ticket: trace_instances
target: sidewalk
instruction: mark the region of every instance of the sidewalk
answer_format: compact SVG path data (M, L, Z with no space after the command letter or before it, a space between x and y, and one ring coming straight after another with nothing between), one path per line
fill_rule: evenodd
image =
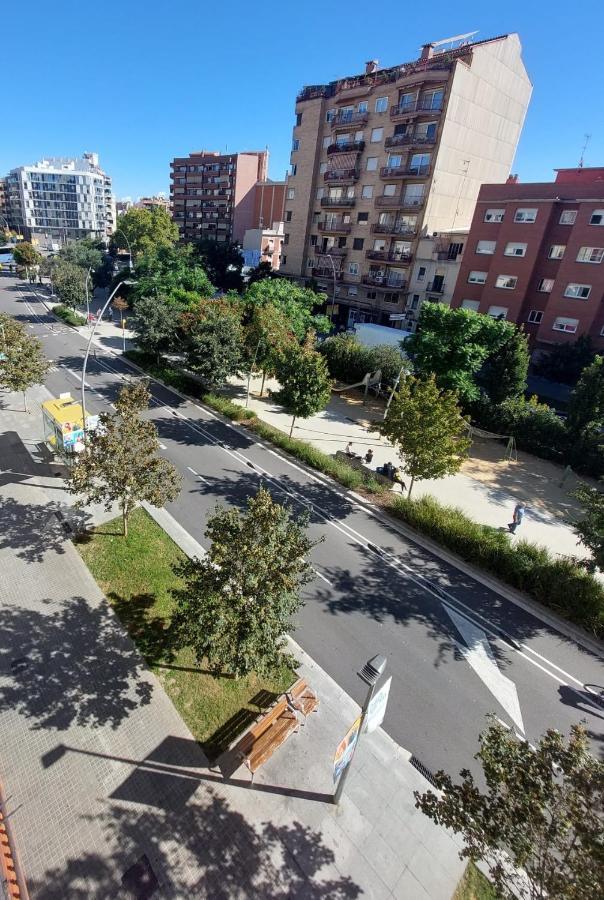
M36 416L9 412L12 396L2 395L0 435L7 435L0 458L0 683L0 777L6 796L10 824L32 898L135 896L161 898L384 898L450 898L465 865L457 858L457 843L414 808L412 792L429 786L401 749L381 730L363 738L340 808L329 802L333 752L358 714L358 706L296 646L300 675L306 677L320 697L319 711L259 770L252 789L247 769L210 769L204 755L131 642L77 553L55 512L62 490L55 466L40 459Z

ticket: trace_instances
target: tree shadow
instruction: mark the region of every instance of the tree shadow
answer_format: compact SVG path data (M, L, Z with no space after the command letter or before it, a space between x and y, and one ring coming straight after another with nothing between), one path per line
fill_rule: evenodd
M175 657L175 650L169 626L169 621L165 617L150 614L156 602L155 595L148 593L138 594L125 598L115 592L110 592L107 596L113 609L148 664L169 663Z
M90 514L75 510L60 503L52 501L43 506L15 501L12 497L3 496L0 514L1 529L0 534L0 550L7 549L14 551L17 557L31 563L43 561L47 552L65 554L65 543L78 531L85 528L90 519Z

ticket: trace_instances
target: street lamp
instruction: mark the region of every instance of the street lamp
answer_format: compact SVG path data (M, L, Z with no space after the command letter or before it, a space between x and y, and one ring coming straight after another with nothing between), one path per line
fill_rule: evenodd
M125 239L128 247L129 253L129 271L132 272L133 270L133 265L131 245L129 240L127 236L123 230L119 228L114 230L114 234L121 233Z
M329 318L330 322L330 331L333 326L333 313L335 308L336 294L336 271L335 264L333 258L330 253L326 255L331 264L333 272L333 293L331 309Z
M362 708L361 717L358 733L352 756L348 764L342 773L338 782L336 790L333 797L333 804L338 805L342 796L344 785L352 764L363 730L368 711L378 682L386 669L387 661L386 657L378 654L364 664L363 668L356 674L368 685L368 690L364 704Z
M81 380L81 400L83 420L83 428L84 446L87 442L86 416L85 403L85 379L88 360L92 343L99 321L101 321L106 310L119 288L125 285L130 285L136 282L131 279L125 279L118 283L114 289L110 294L100 312L97 316L93 327L90 334L83 362Z
M91 265L86 274L85 286L86 298L87 320L89 330L91 326L90 319L89 293L88 288L88 281L93 270Z

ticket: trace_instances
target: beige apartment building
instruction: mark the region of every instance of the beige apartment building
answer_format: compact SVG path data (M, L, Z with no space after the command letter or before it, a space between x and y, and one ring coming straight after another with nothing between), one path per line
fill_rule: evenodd
M365 73L325 84L305 87L297 98L291 160L285 203L285 230L281 271L298 279L313 279L329 294L335 277L338 308L335 320L341 325L351 325L355 321L371 321L390 324L407 309L411 273L421 236L468 229L481 183L507 181L533 88L522 60L519 35L510 34L483 41L452 40L424 46L419 60L380 70L374 61L367 63Z

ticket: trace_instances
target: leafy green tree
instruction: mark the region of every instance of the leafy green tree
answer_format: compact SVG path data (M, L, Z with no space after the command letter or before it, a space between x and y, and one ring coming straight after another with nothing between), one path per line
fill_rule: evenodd
M493 403L499 403L510 398L518 398L524 395L530 358L527 338L524 332L515 328L513 332L497 350L487 358L480 375L480 380L490 398Z
M306 288L301 287L286 279L278 279L265 279L252 284L245 293L245 301L248 306L265 305L272 304L282 311L290 321L291 326L299 341L303 341L310 329L323 333L329 330L329 322L326 316L316 314L316 310L325 303L325 295L316 293Z
M270 673L280 664L285 643L284 635L292 630L292 618L301 605L300 588L311 579L312 571L307 557L313 546L306 533L307 517L293 518L289 510L274 501L267 489L261 488L255 497L248 497L246 512L218 507L209 519L205 533L211 546L204 558L187 561L179 571L184 583L183 588L175 593L177 608L172 621L172 630L176 645L192 648L198 665L205 662L214 674L229 673L237 677L253 672L263 675Z
M282 389L274 394L274 399L293 417L289 434L290 438L297 418L307 418L324 409L329 402L331 395L331 381L325 360L321 355L312 348L314 335L311 331L304 346L295 345L288 347L277 361L276 374Z
M457 472L466 456L471 442L468 436L468 422L462 415L455 392L439 390L434 374L424 378L408 377L402 381L397 392L394 396L386 419L376 424L373 429L389 439L398 451L404 472L412 477L408 495L410 497L415 480L443 477Z
M399 349L391 345L380 345L373 347L362 345L355 335L344 333L329 337L318 345L318 350L326 359L330 373L334 377L346 384L355 384L362 380L367 373L372 373L379 369L382 371L382 381L387 384L393 384L403 365L404 359Z
M576 384L583 370L593 362L596 353L591 337L583 335L573 342L569 342L556 345L551 352L544 356L537 367L537 374L556 382L571 385Z
M164 296L157 294L151 294L147 296L135 299L133 309L134 315L130 322L131 329L135 332L138 345L145 352L155 356L159 363L162 354L171 350L174 346L179 327L179 314L174 305L167 302Z
M47 374L50 364L43 351L41 342L29 334L22 325L9 316L0 314L0 386L10 391L23 392L24 410L28 412L26 391L35 384L43 384Z
M137 503L145 501L157 507L176 499L180 490L181 478L172 464L158 455L159 443L156 429L153 423L142 418L142 413L148 408L150 395L145 381L122 388L116 401L115 414L103 413L99 416L100 427L88 436L86 447L77 457L68 475L68 487L71 493L79 497L75 504L81 506L91 503L103 503L107 511L117 502L122 514L124 537L128 532L128 516Z
M244 260L239 245L235 243L206 239L199 242L197 246L202 265L214 285L221 291L235 290L239 292L243 287L242 269Z
M261 261L258 265L249 271L247 278L247 282L248 286L256 282L261 281L267 278L280 278L279 271L274 270L270 261Z
M549 729L534 748L494 721L480 737L480 749L475 758L481 763L486 791L467 769L461 771L461 782L456 784L447 773L437 772L435 779L439 795L430 790L423 794L415 793L416 804L430 819L462 836L465 845L459 856L485 863L498 895L513 900L519 897L525 900L589 900L604 882L603 832L604 764L591 756L585 729L573 725L568 741L556 730Z
M596 356L591 364L585 368L570 398L567 423L570 434L576 439L581 437L588 430L600 430L604 425L604 356Z
M42 256L31 243L24 241L17 244L12 251L14 260L17 265L27 268L39 265L42 260Z
M171 247L161 247L145 252L137 259L136 272L137 283L132 288L131 294L134 299L146 297L156 293L163 295L168 302L173 302L179 310L196 305L200 299L214 296L215 289L197 258L191 245Z
M63 305L74 309L85 303L86 293L85 279L88 271L73 263L55 260L52 269L52 280L53 286Z
M207 301L193 311L184 314L181 319L184 332L184 347L188 367L199 376L208 388L214 389L223 385L230 376L237 374L242 360L243 333L238 309L221 300Z
M175 245L179 236L178 227L173 221L168 211L161 207L153 207L149 209L133 207L118 218L116 230L111 240L111 246L131 251L136 263L141 254L161 248L169 248Z
M57 258L60 261L72 264L81 268L87 271L91 268L95 270L101 267L105 255L100 242L88 238L71 242L65 245L58 253Z
M574 495L582 504L584 508L584 517L574 523L574 530L581 542L591 551L594 565L604 572L604 491L586 484L580 484Z
M285 314L278 307L271 305L253 307L250 320L244 330L244 365L250 376L257 371L261 371L263 376L260 394L262 397L264 386L264 382L267 375L271 376L275 374L277 364L283 353L287 348L298 343Z
M476 383L476 376L485 361L491 356L513 335L515 328L514 324L464 309L453 309L438 303L424 303L421 308L418 330L405 341L404 351L411 357L416 374L423 376L434 374L440 388L457 391L461 402L465 404L479 396L479 389Z

